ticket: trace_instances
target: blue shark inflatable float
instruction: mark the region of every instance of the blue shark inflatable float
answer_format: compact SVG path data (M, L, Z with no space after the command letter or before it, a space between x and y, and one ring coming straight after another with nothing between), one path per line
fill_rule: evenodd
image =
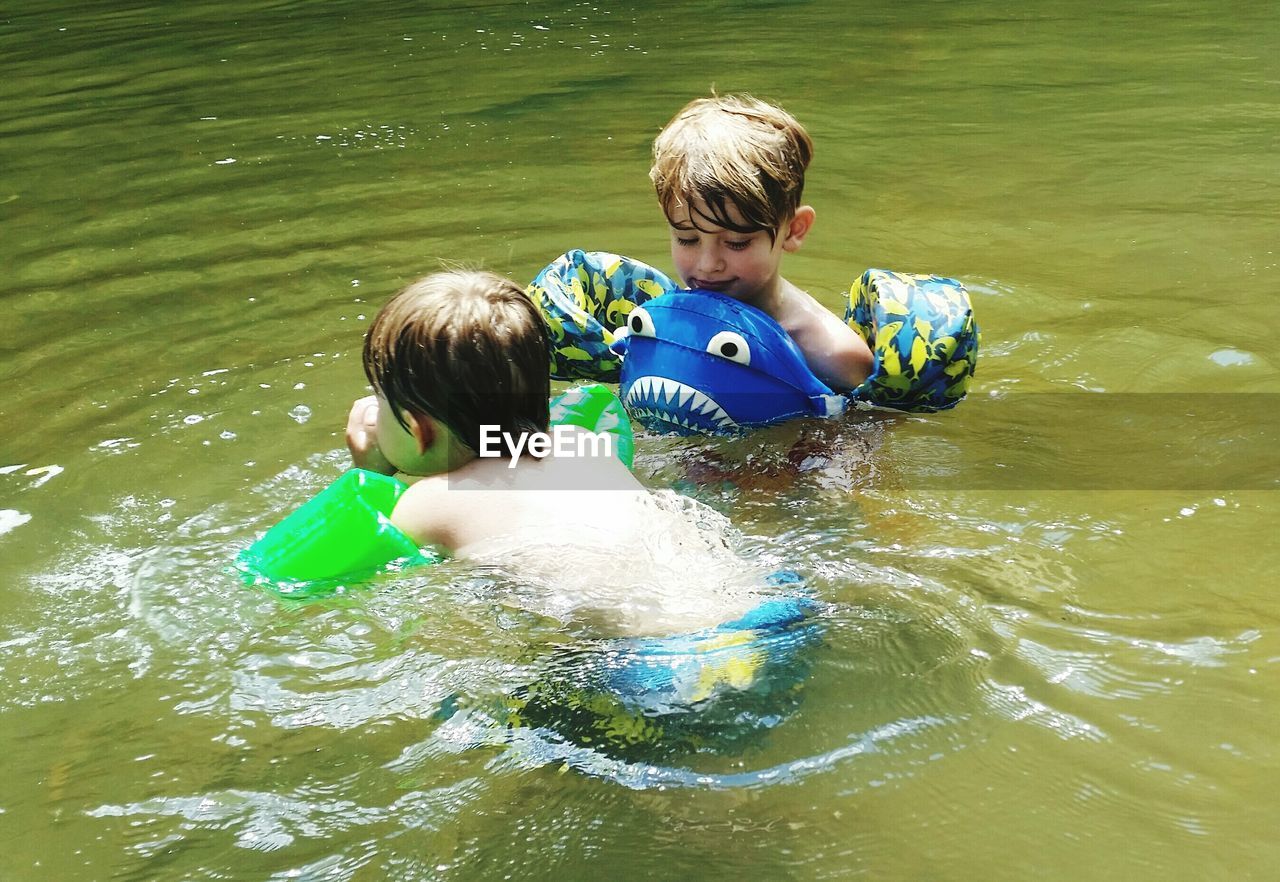
M660 271L637 261L604 252L570 251L542 270L526 291L543 313L552 339L552 376L561 379L588 379L620 383L620 397L632 418L652 431L684 433L734 433L803 417L836 417L852 407L876 407L913 412L941 411L955 406L966 395L976 364L980 335L964 285L951 278L868 269L848 290L844 321L871 346L875 366L866 381L848 393L838 394L812 374L796 344L768 314L715 292L683 290Z
M711 434L731 433L795 418L833 416L843 412L848 402L813 375L794 341L764 312L712 291L676 291L631 310L623 333L609 348L622 357L619 395L632 418L653 430Z

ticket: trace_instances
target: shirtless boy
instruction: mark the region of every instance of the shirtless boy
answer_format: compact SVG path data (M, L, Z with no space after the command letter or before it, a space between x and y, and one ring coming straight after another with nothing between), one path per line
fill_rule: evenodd
M813 154L813 143L805 130L787 111L749 96L727 95L697 99L689 103L668 123L655 140L650 176L670 226L671 252L676 271L687 287L716 291L767 312L794 339L815 374L837 391L850 391L867 378L873 366L873 355L863 339L810 295L780 275L782 256L797 251L814 225L815 209L801 202L805 172Z
M646 491L616 455L589 444L537 457L521 439L549 432L548 340L541 314L516 283L489 272L445 271L426 276L403 289L379 311L366 337L363 353L365 373L375 393L353 403L345 435L355 467L418 478L401 496L390 517L394 525L420 544L515 571L523 581L541 586L538 604L554 615L593 622L614 633L654 635L707 628L740 616L758 602L764 575L731 553L719 530L697 524L715 514L669 492Z

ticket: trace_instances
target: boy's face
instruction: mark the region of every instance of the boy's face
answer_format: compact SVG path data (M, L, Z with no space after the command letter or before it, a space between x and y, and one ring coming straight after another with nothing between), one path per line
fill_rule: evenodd
M391 405L379 395L377 412L376 437L378 446L385 458L400 471L407 474L413 474L419 452L416 438L412 433L397 421Z
M411 428L407 429L397 421L391 405L379 395L376 429L376 440L382 455L400 472L410 475L424 476L438 474L449 470L447 438L438 438L435 433L424 442L423 427L407 413L405 417ZM438 440L446 443L431 443Z
M712 290L750 304L769 300L778 290L780 262L784 253L798 248L808 225L796 236L791 234L794 222L787 223L772 239L766 229L745 234L714 225L706 218L709 212L702 200L694 200L692 213L688 204L679 205L672 213L670 230L672 259L677 273L688 287ZM734 223L744 225L736 207L729 204L729 217Z

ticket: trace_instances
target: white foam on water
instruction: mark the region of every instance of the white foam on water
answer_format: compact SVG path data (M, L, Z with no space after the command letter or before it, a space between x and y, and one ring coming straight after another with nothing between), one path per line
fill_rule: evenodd
M32 519L32 515L12 509L0 509L0 535L7 533L28 522Z

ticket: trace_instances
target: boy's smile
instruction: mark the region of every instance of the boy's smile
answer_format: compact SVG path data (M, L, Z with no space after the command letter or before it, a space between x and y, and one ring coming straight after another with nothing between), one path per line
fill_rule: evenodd
M806 219L798 233L793 232L800 214L771 238L767 229L744 233L714 224L709 218L710 212L702 200L694 199L691 212L689 203L677 205L671 215L671 253L676 272L688 287L712 290L749 304L768 309L780 291L779 265L784 252L796 250L807 231L811 218ZM736 225L745 226L736 207L729 204L729 219Z

